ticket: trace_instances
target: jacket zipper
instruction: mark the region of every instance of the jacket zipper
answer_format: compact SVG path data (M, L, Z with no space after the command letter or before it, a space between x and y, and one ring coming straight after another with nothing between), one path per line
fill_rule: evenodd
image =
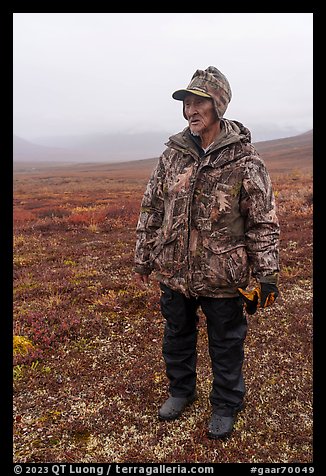
M187 262L188 268L187 277L186 282L187 280L187 286L192 296L197 297L198 295L193 291L192 286L192 275L191 264L192 258L191 260L190 242L190 238L192 227L192 210L195 187L199 174L204 165L203 165L198 161L196 161L195 170L190 180L190 186L188 204L188 218L187 223L188 221L187 245Z

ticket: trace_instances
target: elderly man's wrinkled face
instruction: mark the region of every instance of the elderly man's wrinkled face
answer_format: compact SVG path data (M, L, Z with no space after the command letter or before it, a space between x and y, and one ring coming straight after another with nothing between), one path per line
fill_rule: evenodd
M184 112L189 124L190 129L193 134L197 135L201 135L204 131L209 129L216 124L217 120L218 120L212 99L199 96L189 93L191 94L187 94L184 100Z

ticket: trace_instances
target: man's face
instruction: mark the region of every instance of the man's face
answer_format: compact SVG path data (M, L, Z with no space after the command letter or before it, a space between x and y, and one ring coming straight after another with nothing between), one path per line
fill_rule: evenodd
M200 134L207 129L216 124L217 118L212 99L199 96L190 93L185 96L184 103L184 109L185 115L188 121L191 132L195 134Z

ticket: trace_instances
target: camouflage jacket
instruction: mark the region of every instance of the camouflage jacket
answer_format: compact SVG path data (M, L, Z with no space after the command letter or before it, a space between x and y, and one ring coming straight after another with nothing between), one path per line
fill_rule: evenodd
M205 153L197 144L188 127L178 134L171 137L152 174L143 197L136 233L135 271L142 274L149 274L154 270L159 281L187 296L230 297L237 296L237 287L247 287L251 272L253 277L262 282L275 282L279 268L278 262L279 228L271 182L264 163L251 143L250 132L239 122L222 119L222 132Z

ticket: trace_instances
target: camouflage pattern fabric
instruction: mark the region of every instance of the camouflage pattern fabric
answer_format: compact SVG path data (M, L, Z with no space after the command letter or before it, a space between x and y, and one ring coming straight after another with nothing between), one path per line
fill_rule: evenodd
M183 100L185 93L189 90L197 90L208 94L213 100L214 105L218 118L222 118L232 97L231 87L225 75L215 67L210 66L205 70L198 70L194 73L190 82L186 89L177 91L172 96L178 100ZM183 116L187 119L184 112L183 110Z
M188 127L178 134L171 137L152 174L143 197L140 214L136 230L135 271L145 275L155 271L158 280L171 288L188 296L238 297L237 287L246 288L251 274L258 280L274 281L279 270L279 227L270 177L263 161L250 141L250 131L239 122L222 119L222 132L202 158Z

